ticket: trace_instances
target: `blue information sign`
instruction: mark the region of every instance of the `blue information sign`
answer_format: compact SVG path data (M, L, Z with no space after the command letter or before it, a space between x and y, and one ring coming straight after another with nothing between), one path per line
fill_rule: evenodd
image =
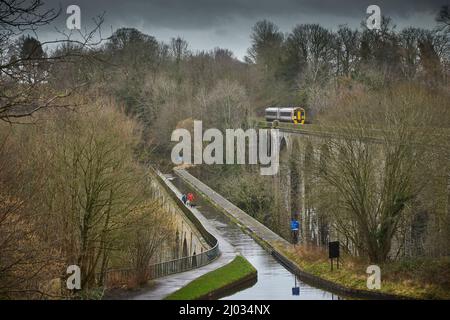
M291 223L291 230L294 231L298 231L299 229L299 222L296 220L292 220Z
M292 295L295 296L299 296L300 292L300 288L298 287L293 287L292 290Z

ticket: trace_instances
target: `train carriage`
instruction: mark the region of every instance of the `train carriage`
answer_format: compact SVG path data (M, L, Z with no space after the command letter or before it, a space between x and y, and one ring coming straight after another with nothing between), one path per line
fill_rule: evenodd
M266 121L270 122L275 121L284 122L288 122L296 124L305 124L306 118L304 109L300 107L288 107L280 108L274 107L270 107L265 109L265 115Z

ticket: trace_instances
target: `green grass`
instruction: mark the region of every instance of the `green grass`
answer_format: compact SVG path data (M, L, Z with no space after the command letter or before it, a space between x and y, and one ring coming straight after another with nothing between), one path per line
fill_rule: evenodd
M165 298L165 300L195 300L217 290L225 287L245 278L246 277L257 273L256 269L242 256L238 256L228 264L222 267L208 273L194 280L182 288Z
M419 299L450 299L450 257L435 259L427 259L423 258L407 259L400 261L394 261L380 265L381 271L381 288L380 292L399 295ZM366 269L369 264L368 262L357 258L343 255L339 270L335 268L333 272L330 271L330 264L325 251L317 248L298 246L295 249L291 246L287 247L280 244L273 245L292 261L296 263L299 268L306 272L349 288L364 290L368 290L366 284L367 278Z

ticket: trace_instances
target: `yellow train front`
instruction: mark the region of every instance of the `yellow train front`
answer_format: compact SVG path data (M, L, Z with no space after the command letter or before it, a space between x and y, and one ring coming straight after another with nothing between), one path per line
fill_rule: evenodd
M300 107L286 107L284 108L270 107L265 109L265 117L266 121L271 122L276 121L283 122L287 122L297 124L305 124L306 119L305 110Z

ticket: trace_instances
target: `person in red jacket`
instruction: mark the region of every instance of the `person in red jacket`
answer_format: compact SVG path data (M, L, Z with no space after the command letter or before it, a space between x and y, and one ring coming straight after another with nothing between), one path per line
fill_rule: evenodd
M193 206L194 196L192 193L188 193L187 196L187 200L188 204L192 207Z

